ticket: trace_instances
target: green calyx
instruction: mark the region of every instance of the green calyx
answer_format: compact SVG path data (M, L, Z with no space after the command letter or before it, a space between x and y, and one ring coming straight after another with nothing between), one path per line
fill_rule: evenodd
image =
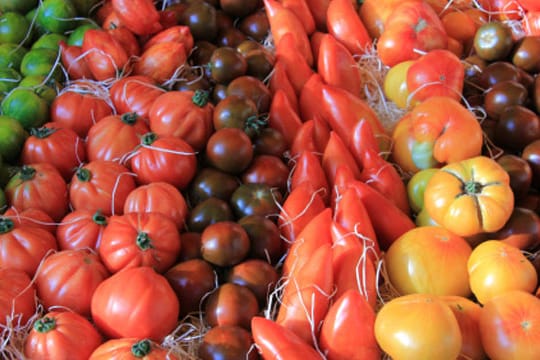
M153 144L157 139L157 134L153 133L154 132L150 132L145 134L141 137L141 144L144 145L149 146Z
M92 217L93 222L101 226L103 226L107 225L107 218L98 210Z
M125 113L121 115L121 121L126 124L129 125L134 125L136 122L139 116L138 115L136 112L128 112L130 113Z
M35 330L40 333L46 333L56 328L56 319L52 318L46 316L36 321L34 325L34 330Z
M131 349L132 355L136 357L137 358L142 358L150 353L152 349L152 346L150 340L146 339L144 339L132 345Z
M20 168L18 175L21 180L24 181L30 180L34 178L36 174L36 170L33 167L25 165Z
M11 219L3 217L0 217L0 234L2 234L10 232L14 227L14 223Z
M92 173L88 169L84 168L81 168L76 171L76 176L78 180L82 182L86 182L90 181L92 177Z
M468 181L463 184L463 191L468 195L475 195L480 194L484 186L484 185L478 182L474 181Z
M152 248L153 247L151 238L149 237L148 233L144 232L139 232L137 235L136 239L136 243L139 248L144 251L145 251Z
M34 128L30 129L30 135L33 136L38 137L36 138L42 139L46 138L52 134L57 131L57 129L44 127L40 127L38 128Z
M203 107L208 103L209 99L209 92L201 89L197 89L192 97L192 101L195 105L199 107Z

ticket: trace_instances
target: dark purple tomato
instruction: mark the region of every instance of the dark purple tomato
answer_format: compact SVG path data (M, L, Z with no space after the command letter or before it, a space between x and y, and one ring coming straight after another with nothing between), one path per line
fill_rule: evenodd
M257 117L257 108L255 103L251 99L234 95L228 96L221 101L214 107L213 118L214 129L216 130L227 127L232 127L241 129L245 129L248 119Z
M501 22L493 21L481 25L477 30L473 40L473 47L476 54L483 59L487 61L493 61L505 59L511 52L513 45L512 33L509 27Z
M288 148L288 144L286 139L280 131L276 129L267 127L261 130L258 134L253 140L254 146L254 150L255 154L263 154L272 155L280 157L284 157Z
M484 97L484 107L487 113L487 115L493 119L498 120L501 113L508 107L512 105L524 105L528 99L528 90L520 82L512 80L508 80L499 82L492 86L486 93Z
M279 205L282 200L282 195L278 190L264 184L248 183L244 183L239 186L232 195L230 201L231 207L236 217L239 218L250 215L257 215L273 217L279 215Z
M247 62L243 55L234 47L224 46L215 49L208 64L210 71L211 79L218 83L227 84L236 78L245 75L247 71Z
M287 190L287 186L290 173L290 170L281 157L273 155L259 155L254 156L253 160L247 169L242 173L241 178L243 183L254 183L265 184L272 188L277 188L284 194Z
M269 22L268 18L263 10L254 12L240 20L238 24L238 28L243 32L250 38L258 42L264 41L269 34L270 28Z
M188 190L188 198L191 205L194 206L202 201L212 197L218 198L225 201L228 201L235 189L239 186L240 182L235 176L214 168L208 167L202 167L197 173L189 185Z
M489 235L489 238L495 240L500 240L519 248L519 249L532 251L540 245L540 219L537 213L529 209L518 207L514 207L513 211L509 219L502 229Z
M253 345L253 340L250 332L246 329L239 326L223 325L213 327L205 333L201 343L198 349L198 357L202 360L236 360L240 359L247 360L255 360L259 358L257 351Z
M540 190L540 140L535 140L527 145L523 150L521 157L527 161L531 167L533 174L533 187L538 190Z
M513 80L519 82L520 80L520 74L518 68L511 63L506 61L497 61L487 65L480 74L478 84L484 89L488 89L500 82L504 81Z
M241 18L246 16L252 13L258 9L260 5L259 0L219 0L219 3L223 11L230 16L234 18Z
M201 232L209 225L222 221L234 220L234 215L228 202L215 197L211 197L200 202L189 212L187 221L188 231Z
M178 257L178 261L185 261L193 259L202 258L200 253L201 243L201 235L199 232L195 232L189 231L191 232L185 232L181 233L181 242L182 244L180 253Z
M254 154L252 141L249 137L243 130L236 128L222 128L213 133L208 140L206 147L206 159L210 165L222 171L232 174L238 174L245 170L250 164L253 158Z
M219 31L219 32L215 41L216 45L223 47L235 47L239 45L243 41L246 39L246 35L238 29L234 27L230 27Z
M259 313L259 307L257 299L253 292L248 287L230 283L224 283L208 296L205 303L205 310L204 315L208 325L212 327L225 325L234 326L239 326L246 329L250 329L251 318Z
M272 265L265 261L260 259L249 259L238 264L233 267L228 274L227 279L228 282L247 287L254 293L259 303L260 307L264 307L268 302L268 298L274 289L279 279L279 275L276 269Z
M516 201L526 196L529 191L532 181L532 170L528 162L519 156L512 154L505 154L495 160L508 172L510 179L510 185L513 191Z
M243 75L236 78L227 85L227 95L236 95L249 98L257 104L258 114L268 113L270 107L272 96L268 87L259 79L255 77L247 75Z
M509 150L519 152L526 146L533 141L540 139L540 118L535 112L521 105L512 105L507 107L500 113L495 130L495 135L494 140L497 145Z
M201 252L203 259L217 266L224 267L236 265L246 258L250 249L250 241L247 233L241 225L233 221L221 221L210 225L205 228L201 235Z
M247 64L247 69L246 74L255 77L262 81L268 78L273 68L275 62L275 58L268 50L264 49L254 49L256 50L251 50L244 54Z
M516 66L522 69L527 72L534 74L540 72L540 36L526 36L521 39L515 47L512 58L512 63Z
M216 276L212 266L207 262L201 259L192 259L178 263L167 271L164 275L175 292L181 305L180 316L182 317L193 312L197 312L202 309L202 299L214 289L216 285L215 278Z
M283 256L283 246L279 230L275 222L266 217L259 215L249 215L239 219L237 222L244 228L247 233L250 240L250 251L247 257L254 259L260 259L275 265Z
M192 35L195 40L200 40L213 41L217 35L218 30L217 23L216 8L210 4L204 1L194 1L189 4L181 14L179 23L189 27Z

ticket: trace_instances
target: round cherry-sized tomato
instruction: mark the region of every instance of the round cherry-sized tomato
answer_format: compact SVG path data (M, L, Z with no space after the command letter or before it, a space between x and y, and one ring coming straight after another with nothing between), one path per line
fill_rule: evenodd
M390 281L400 294L420 293L438 295L454 295L468 297L471 293L469 282L469 275L467 271L467 261L472 251L471 247L465 239L441 227L435 226L421 226L408 231L397 239L392 244L384 256L384 260ZM452 269L451 273L446 269Z
M59 306L67 308L79 314L87 317L90 316L90 307L92 295L99 284L110 275L97 254L86 249L78 250L66 250L57 252L45 258L38 269L36 279L36 284L37 294L42 304L45 308L50 310L55 306Z
M180 360L180 358L168 349L163 347L157 342L147 339L142 339L131 337L127 338L110 339L104 342L91 353L89 360L110 360L133 359L145 359L147 360L156 359Z
M0 326L5 327L9 321L14 324L19 324L23 325L27 323L29 319L33 316L36 310L36 303L35 298L36 294L35 285L30 277L25 271L19 269L4 267L0 267Z
M518 248L498 240L488 240L475 247L468 261L467 266L472 291L480 303L484 304L498 295L513 290L519 290L531 293L535 291L538 284L538 279L535 267L532 264Z
M536 359L540 357L540 349L538 345L540 337L540 299L524 291L514 290L500 294L485 303L480 313L479 326L483 346L489 358L494 360L511 359Z
M494 160L484 156L478 156L446 165L433 175L425 188L424 197L424 206L435 222L460 236L469 236L484 232L494 232L502 228L511 216L514 205L514 196L511 188L509 174Z
M106 336L110 338L135 337L140 339L147 338L159 342L176 327L180 306L177 296L165 277L159 274L149 266L129 268L116 273L106 279L97 287L92 298L91 307L92 318L97 328Z
M395 298L384 304L377 314L375 321L375 337L381 349L394 359L457 359L462 346L462 337L458 322L449 307L437 295L419 294L411 294Z

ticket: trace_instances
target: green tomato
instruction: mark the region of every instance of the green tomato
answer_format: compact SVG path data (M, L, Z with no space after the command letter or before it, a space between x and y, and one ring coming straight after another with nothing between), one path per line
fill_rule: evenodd
M41 26L42 25L37 22L38 7L35 7L27 13L26 14L25 16L30 23L34 25L32 27L33 35L33 39L35 39L40 36L46 33L48 33L48 31Z
M50 33L48 34L44 34L39 37L31 46L30 50L41 49L47 49L54 50L55 52L59 50L59 41L67 41L67 37L65 35L54 33Z
M13 162L18 159L27 136L27 134L22 125L14 118L4 115L0 115L0 155L2 159L9 162Z
M28 51L28 49L24 47L17 44L11 43L0 44L0 68L5 68L9 67L19 71L22 60Z
M52 77L60 81L63 76L60 65L60 60L58 57L58 52L47 48L41 48L28 51L23 58L21 64L20 71L23 76L39 75L48 76L52 72Z
M428 212L425 208L422 208L418 213L415 218L415 223L418 227L423 226L440 226L439 224L432 219Z
M9 12L11 11L21 13L26 13L33 8L37 7L39 0L0 0L0 12Z
M413 175L407 184L407 193L410 205L412 210L416 213L420 212L423 208L424 202L424 192L427 184L431 178L438 170L437 168L427 168L419 171Z
M28 88L32 90L47 102L48 105L50 106L58 94L62 86L59 82L54 79L48 79L47 77L40 75L31 75L23 78L19 84L19 87L24 88Z
M5 43L28 44L31 39L30 26L30 22L26 19L24 15L16 12L6 12L0 16L0 43Z
M37 16L36 23L44 29L49 32L63 34L70 30L73 30L77 25L76 16L77 18L77 11L73 3L69 0L43 0L37 11Z
M67 44L71 46L82 46L82 44L86 31L90 29L99 29L99 26L93 23L87 23L77 27L74 31L70 33L69 38L68 36Z
M46 100L42 98L31 89L19 87L10 92L3 100L1 105L2 113L17 120L25 130L41 126L49 120L49 107Z
M6 94L13 89L17 87L22 78L22 77L16 70L12 68L7 67L5 68L0 68L0 94Z

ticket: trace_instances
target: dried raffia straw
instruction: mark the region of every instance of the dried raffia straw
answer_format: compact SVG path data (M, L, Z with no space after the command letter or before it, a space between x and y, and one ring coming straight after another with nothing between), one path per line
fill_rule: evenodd
M385 266L384 253L382 257L377 264L376 281L376 289L378 297L377 306L376 311L380 310L386 303L398 297L402 296L397 290L391 283Z
M33 325L36 320L43 316L44 312L44 308L38 304L36 308L36 312L30 317L26 323L22 324L20 314L12 314L7 317L6 324L0 324L1 333L0 334L0 358L7 360L17 360L24 359L24 345L27 337L32 328Z
M193 313L185 316L179 323L179 324L175 330L165 337L161 345L175 355L181 359L188 360L195 360L199 359L198 354L198 350L205 334L210 328L205 322L201 313Z

